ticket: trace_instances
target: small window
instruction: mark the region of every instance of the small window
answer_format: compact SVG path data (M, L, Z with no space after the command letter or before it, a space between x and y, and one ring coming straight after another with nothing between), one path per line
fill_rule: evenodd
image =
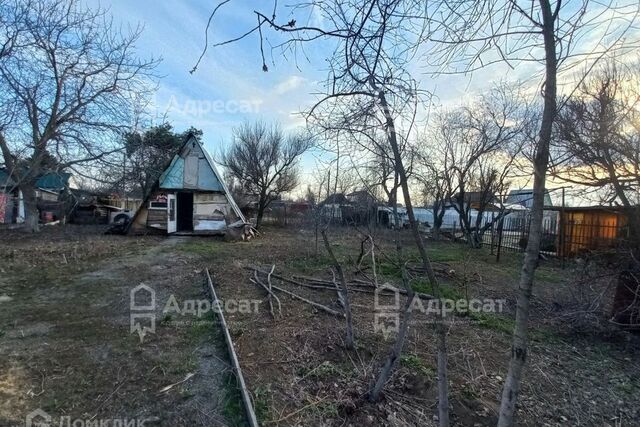
M167 208L167 202L165 201L150 201L149 204L149 209L159 209L166 210Z

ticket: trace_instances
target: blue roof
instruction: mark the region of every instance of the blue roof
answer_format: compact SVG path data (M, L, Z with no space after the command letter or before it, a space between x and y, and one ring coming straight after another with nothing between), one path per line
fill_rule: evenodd
M13 185L13 179L12 181L9 175L4 168L0 168L0 187L8 187Z
M58 191L64 190L68 185L69 179L71 176L71 174L66 172L51 172L45 174L38 179L36 183L36 187L43 189Z
M167 189L190 189L225 192L225 190L222 184L213 168L212 164L200 142L197 139L190 137L179 153L175 155L169 167L161 175L159 181L160 188ZM188 143L193 138L193 143Z
M47 190L58 191L64 190L68 185L71 173L63 172L48 172L41 176L36 182L36 187ZM0 187L11 187L16 184L14 182L5 168L0 168Z

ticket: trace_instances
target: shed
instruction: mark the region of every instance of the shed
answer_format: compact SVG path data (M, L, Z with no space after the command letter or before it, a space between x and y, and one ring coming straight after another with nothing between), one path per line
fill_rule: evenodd
M164 170L135 214L128 229L129 233L142 233L153 231L163 234L206 234L225 234L229 225L240 222L245 223L245 219L232 197L209 155L200 142L193 134L189 134L181 148Z
M622 208L601 206L586 206L584 207L573 207L557 208L553 210L560 210L560 218L562 243L559 245L561 254L568 257L577 255L584 251L602 249L616 246L619 241L627 237L627 214Z

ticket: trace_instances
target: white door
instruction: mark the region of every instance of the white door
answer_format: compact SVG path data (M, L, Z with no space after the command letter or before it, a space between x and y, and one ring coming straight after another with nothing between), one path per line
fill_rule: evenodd
M176 203L177 203L175 194L168 194L167 201L167 233L173 233L177 231L176 210Z

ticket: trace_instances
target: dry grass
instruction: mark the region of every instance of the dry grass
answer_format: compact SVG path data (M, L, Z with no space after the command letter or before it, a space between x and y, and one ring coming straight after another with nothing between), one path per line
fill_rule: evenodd
M317 255L313 232L267 228L257 241L230 243L208 238L170 239L102 236L83 228L65 228L26 238L12 232L0 234L0 295L10 296L11 302L0 302L0 425L20 423L28 411L39 406L59 416L68 414L76 417L157 416L159 425L242 424L242 410L225 367L220 341L211 322L180 326L177 318L160 314L158 332L142 345L128 330L128 291L140 282L153 284L163 302L173 293L180 299L202 298L200 270L209 267L221 298L262 300L258 312L225 314L262 425L433 425L435 410L434 339L428 316L418 315L410 333L405 352L379 403L368 403L366 393L393 341L374 331L373 294L352 294L357 351L344 350L344 321L282 295L283 317L271 319L264 291L250 283L247 265L276 266L276 272L286 276L301 275L331 278L330 263L320 243ZM533 301L531 352L518 411L520 425L629 425L640 424L637 344L629 335L578 335L556 315L571 292L568 285L576 275L575 265L563 270L549 263L542 263ZM453 424L493 426L508 359L515 300L513 291L521 263L518 254L505 254L499 265L486 250L471 250L460 244L430 242L429 253L439 266L456 271L442 279L449 297L506 298L505 313L454 317L449 329L449 360ZM364 277L353 272L361 237L351 228L329 230L333 246L349 277ZM384 232L377 236L380 280L400 285L392 234ZM314 290L273 281L278 285L339 310L336 291ZM158 389L181 380L192 371L198 375L159 397ZM408 235L403 235L407 257L417 260ZM429 291L423 279L412 282L418 290Z
M347 422L356 425L432 425L435 412L434 340L428 318L422 315L416 318L402 363L388 384L383 402L372 404L365 399L367 391L392 342L373 330L373 294L352 294L358 350L350 353L343 348L344 325L342 321L283 295L283 318L270 319L265 293L249 282L250 272L244 269L250 265L277 265L276 272L289 277L300 275L330 278L330 263L321 247L315 255L314 235L310 232L267 229L261 239L248 243L228 244L205 241L188 243L184 250L197 251L212 270L223 298L248 298L265 300L259 313L227 315L250 388L256 393L256 401L263 407L262 422L275 425L342 425ZM634 344L624 341L612 341L596 336L578 336L549 317L549 307L566 294L564 287L574 275L573 267L562 270L550 262L541 266L536 288L532 321L532 349L519 410L520 425L560 424L585 425L614 425L614 417L632 423L640 421L640 414L634 402L640 395L637 373L640 363L633 356ZM441 278L450 296L463 295L473 298L506 298L506 311L501 314L484 313L454 318L449 331L449 362L454 424L460 425L494 425L508 359L515 303L514 287L520 268L519 254L504 254L500 264L485 250L473 250L459 244L432 241L428 248L432 259L455 270L455 275ZM352 230L342 228L331 231L333 244L351 277L359 250L360 236ZM379 237L382 279L400 286L397 270L393 268L394 249L390 234ZM336 293L296 287L275 281L278 285L339 310ZM409 258L416 259L407 234L404 238ZM593 405L596 393L601 397Z

